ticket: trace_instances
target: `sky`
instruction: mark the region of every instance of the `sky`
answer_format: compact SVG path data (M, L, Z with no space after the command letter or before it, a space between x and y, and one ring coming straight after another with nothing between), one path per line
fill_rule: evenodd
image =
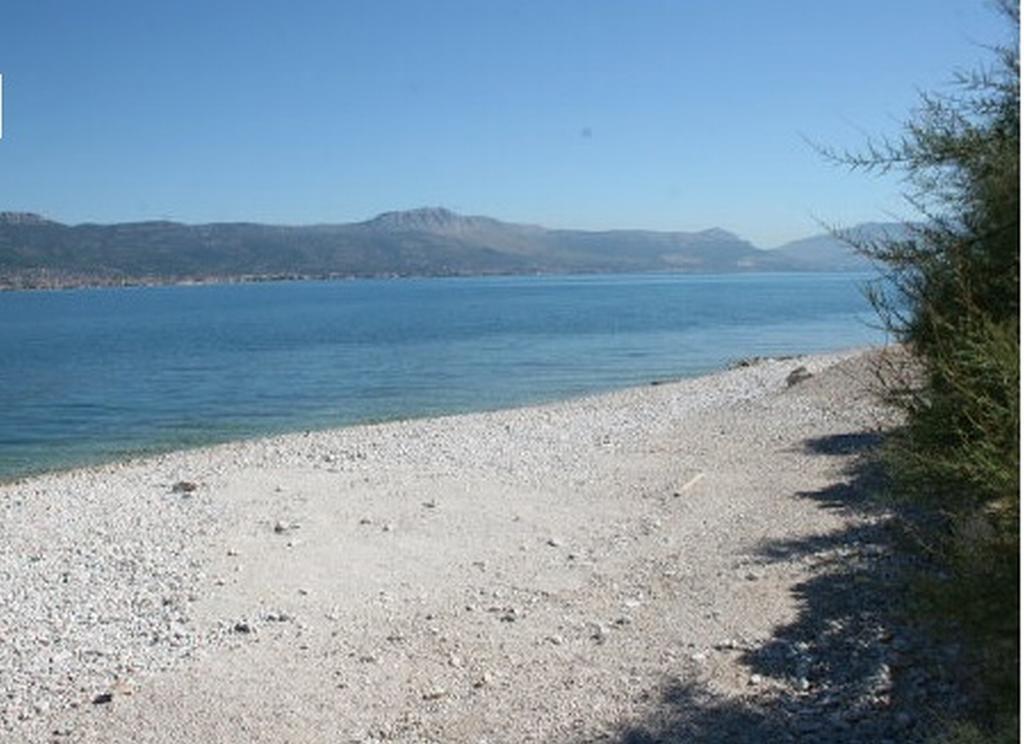
M186 222L247 221L294 224L358 221L383 211L428 205L553 227L687 230L723 227L765 248L821 231L821 224L849 225L907 215L898 180L851 173L826 162L808 142L857 149L871 136L899 134L921 90L947 90L955 69L969 69L990 59L984 46L1008 40L1007 22L985 0L418 0L192 2L12 0L0 11L0 72L3 76L3 136L0 140L0 210L27 210L69 223L172 219Z

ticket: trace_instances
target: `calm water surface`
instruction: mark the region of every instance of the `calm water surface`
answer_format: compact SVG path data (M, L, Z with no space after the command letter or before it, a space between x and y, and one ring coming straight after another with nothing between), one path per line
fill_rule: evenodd
M709 372L741 356L817 352L883 341L860 289L867 276L844 274L761 274L710 276L675 275L379 280L0 293L0 478L110 459L124 454L171 449L270 433L516 405Z

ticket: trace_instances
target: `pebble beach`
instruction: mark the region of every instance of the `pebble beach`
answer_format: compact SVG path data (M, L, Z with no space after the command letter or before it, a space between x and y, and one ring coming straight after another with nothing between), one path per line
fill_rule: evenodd
M715 374L535 407L285 435L39 476L0 486L0 740L12 742L519 742L748 740L907 741L924 735L923 700L953 703L951 682L933 674L913 683L917 659L956 652L921 640L885 613L893 575L881 531L885 515L855 507L858 459L893 420L871 392L875 351L858 350L793 359L762 360ZM828 593L839 567L849 590Z

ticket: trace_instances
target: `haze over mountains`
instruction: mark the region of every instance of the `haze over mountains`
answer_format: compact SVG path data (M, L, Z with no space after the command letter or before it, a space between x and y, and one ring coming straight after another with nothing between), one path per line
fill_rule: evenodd
M870 265L843 243L828 235L815 236L766 251L721 228L692 232L664 232L640 230L583 231L503 222L489 217L461 215L439 207L384 213L366 222L293 226L240 223L185 224L167 221L66 225L26 212L0 212L0 288L12 288L263 279L389 276L446 276L549 273L821 271L849 271L866 269ZM874 234L884 229L901 230L898 225L872 225L865 227Z

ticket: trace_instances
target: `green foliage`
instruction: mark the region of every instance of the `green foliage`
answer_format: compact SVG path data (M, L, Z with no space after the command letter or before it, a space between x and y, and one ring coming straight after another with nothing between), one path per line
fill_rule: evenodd
M934 744L1013 744L1019 741L1019 730L1016 721L1005 721L995 727L983 728L976 724L961 722L955 724L942 736L934 740Z
M985 723L1013 720L999 730L1016 730L1019 694L1019 223L1020 84L1018 42L993 50L997 59L991 70L960 76L954 95L926 96L901 140L870 143L865 154L830 155L851 167L904 173L909 199L924 217L907 240L883 240L856 246L888 271L886 279L874 287L871 296L889 330L909 349L918 365L917 374L889 384L888 397L906 411L906 426L890 439L887 456L899 496L923 506L927 517L916 526L922 544L944 568L944 578L927 585L928 606L937 618L952 621L971 636L987 683ZM975 741L989 728L963 724L949 741ZM1001 6L1017 34L1020 5L1009 0Z
M1019 329L1016 317L997 322L981 314L970 314L958 324L936 330L927 354L920 354L924 370L923 383L903 403L909 414L907 426L894 440L899 457L894 465L902 476L901 481L920 498L929 500L934 506L954 513L983 509L1004 531L1015 530L1018 516L1019 428Z
M983 316L970 315L958 326L936 334L927 354L920 357L926 371L922 382L907 401L907 425L889 442L887 460L901 497L924 505L931 516L931 531L918 529L922 544L944 568L946 579L925 578L921 581L920 596L927 613L942 620L952 619L961 633L971 634L978 667L983 670L985 717L1004 717L1016 711L1019 689L1019 332L1016 318L997 322Z

